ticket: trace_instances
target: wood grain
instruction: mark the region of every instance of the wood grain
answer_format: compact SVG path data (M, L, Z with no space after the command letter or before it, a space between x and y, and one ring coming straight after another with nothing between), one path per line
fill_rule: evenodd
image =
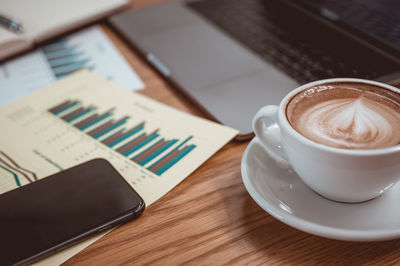
M172 191L148 208L138 220L120 227L93 244L65 263L67 265L105 265L109 264L162 265L175 265L179 264L194 265L249 264L253 265L262 264L274 265L291 264L301 265L340 264L346 265L375 264L385 265L400 264L400 240L372 243L358 243L329 240L298 231L280 222L261 209L250 197L242 184L240 170L241 157L248 142L232 142L227 145ZM141 93L182 110L201 116L205 116L169 85L145 62L108 27L102 24L104 30L146 84L146 88ZM134 8L156 3L163 0L139 0L131 2Z

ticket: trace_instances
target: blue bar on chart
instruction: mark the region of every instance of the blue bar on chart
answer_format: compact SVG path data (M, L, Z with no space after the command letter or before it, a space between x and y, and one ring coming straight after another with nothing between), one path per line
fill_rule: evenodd
M112 121L112 120L106 123L99 127L94 129L87 133L91 136L95 138L98 138L108 133L114 129L122 125L124 125L129 118L130 117L125 117L115 122Z
M78 129L85 132L89 136L95 139L141 166L149 165L146 169L158 175L161 175L177 163L194 149L196 145L187 143L194 138L192 135L180 142L178 138L166 139L160 134L160 128L148 133L145 131L145 121L131 127L127 127L126 124L131 117L125 116L117 120L114 119L114 107L100 114L96 112L97 107L93 106L84 107L80 101L74 100L68 100L48 109L49 112Z
M90 127L102 122L113 115L113 108L101 114L100 115L96 114L76 124L75 127L79 128L80 130L84 130Z
M143 133L139 136L135 138L117 150L119 152L126 156L128 156L142 147L151 141L159 136L158 131L159 130L155 130L155 131L149 134Z
M148 169L156 174L160 175L170 168L185 156L197 146L193 145L195 144L187 145L182 148L181 147L191 139L192 139L192 136L189 137L183 141L176 147L171 151L154 163L148 167Z
M96 109L94 107L90 107L86 108L81 107L76 110L62 117L61 118L66 121L69 122L73 120L75 120L81 117L94 110Z
M103 143L110 147L112 147L122 142L128 138L132 136L138 132L144 129L144 122L141 122L140 124L136 126L124 133L124 131L121 131L116 133L103 141Z
M54 110L50 111L55 114L58 114L74 107L78 105L80 103L76 101L67 101L65 102L64 102L60 105L52 109Z
M143 151L139 154L135 156L132 160L143 166L165 151L173 145L179 140L175 139L172 140L168 141L167 141L163 138L157 142L147 149Z
M79 50L79 48L70 44L66 41L61 40L42 47L42 50L45 56L54 75L57 79L61 78L81 69L86 68L90 69L93 68L91 65L90 59Z

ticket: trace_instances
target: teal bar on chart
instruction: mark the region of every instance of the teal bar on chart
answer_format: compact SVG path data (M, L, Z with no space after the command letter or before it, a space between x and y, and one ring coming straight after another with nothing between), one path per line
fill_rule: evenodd
M96 108L91 108L87 109L78 114L77 114L74 116L66 120L66 122L72 122L72 121L81 117L94 110Z
M83 68L88 62L90 61L86 59L76 62L72 62L66 65L56 66L58 67L53 67L53 71L55 75L60 75L73 72Z
M73 107L74 107L80 103L78 102L74 102L70 104L63 108L61 108L61 109L54 112L52 113L56 115Z
M73 47L62 47L62 48L57 50L46 52L44 53L48 60L52 60L63 57L71 55L75 53L76 51L77 50Z
M145 125L141 124L130 131L128 132L124 135L108 144L109 147L115 146L117 144L132 136L144 128L144 126Z
M129 119L127 118L122 120L118 122L117 122L111 126L95 135L93 137L97 139L98 138L106 134L107 133L108 133L114 129L124 124Z
M158 156L163 152L165 151L173 145L179 140L175 139L165 143L165 144L151 154L142 160L138 162L138 164L143 166ZM147 150L136 156L137 157L147 151Z
M197 146L193 145L190 145L185 148L170 161L156 171L155 170L155 174L160 175L170 168L171 167L185 156L192 150Z
M146 169L149 169L153 167L163 160L163 159L167 157L175 151L177 150L191 139L192 139L193 136L190 136L183 141L176 147L164 156L158 160Z
M171 139L166 139L160 131L163 132L163 129L158 128L149 133L145 126L146 121L127 126L128 119L132 119L130 115L126 115L121 117L115 117L115 106L99 114L98 107L91 105L84 107L80 101L68 99L48 109L48 111L69 124L83 131L89 136L99 141L103 144L141 166L150 165L147 169L157 175L161 175L177 163L194 149L197 145L188 143L194 136L189 136L182 140L171 136ZM58 50L58 44L52 47L48 47L48 50L55 54ZM54 59L55 64L65 62L60 59ZM14 176L18 184L18 176ZM59 50L64 52L64 49Z
M113 134L102 141L103 143L107 143L109 140L113 138L117 135L123 132L123 130L124 132L126 128L123 128L119 130Z
M111 116L111 113L107 113L105 114L104 114L96 119L85 125L81 127L79 127L80 130L84 130L89 127Z
M123 155L128 156L132 153L136 151L151 141L159 136L159 134L157 133L153 133L153 134L149 136L135 145L131 148L123 153Z

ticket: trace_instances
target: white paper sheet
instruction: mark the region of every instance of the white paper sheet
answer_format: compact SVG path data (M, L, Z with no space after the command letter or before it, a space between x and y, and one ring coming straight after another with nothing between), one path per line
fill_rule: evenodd
M138 76L131 68L104 33L99 26L95 26L69 36L63 40L57 41L13 60L0 65L0 106L17 99L58 79L65 77L74 71L83 68L88 68L94 72L122 86L131 90L136 90L144 88L144 84Z

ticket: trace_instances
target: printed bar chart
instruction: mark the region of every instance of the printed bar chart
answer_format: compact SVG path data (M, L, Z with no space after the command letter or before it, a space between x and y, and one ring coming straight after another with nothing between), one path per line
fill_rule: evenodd
M111 147L118 144L137 133L138 132L144 129L144 122L143 122L138 125L124 133L124 130L121 130L116 133L103 141L103 143Z
M192 138L192 136L190 136L163 157L150 166L148 169L153 172L159 175L160 175L168 169L182 158L192 150L195 148L195 145L186 145L185 147L181 148L182 146Z
M93 68L90 58L78 47L70 44L64 40L60 40L42 47L42 50L56 78L58 79L66 76L85 67L90 69Z
M68 115L63 116L62 119L68 122L69 122L83 116L88 113L94 110L94 108L92 107L85 108L81 107L79 108L73 112L68 114Z
M132 126L127 126L130 116L124 116L118 119L114 118L115 107L101 113L97 112L98 108L93 106L84 107L80 101L76 100L67 100L49 109L47 111L56 116L95 139L134 162L146 168L157 175L161 175L177 163L194 149L196 145L186 143L193 139L192 135L181 141L177 138L167 139L160 134L161 129L156 129L150 132L146 132L145 121Z
M163 138L146 150L142 152L133 158L131 159L141 165L144 165L169 148L179 140L175 139L174 139L170 141L165 141Z

